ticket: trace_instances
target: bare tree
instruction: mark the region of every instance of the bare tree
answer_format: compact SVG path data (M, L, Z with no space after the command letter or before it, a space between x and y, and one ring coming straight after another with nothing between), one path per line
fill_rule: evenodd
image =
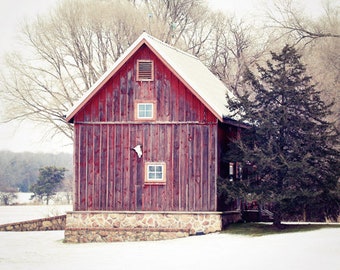
M18 191L13 188L9 187L5 187L1 185L0 186L0 205L8 205L12 204L15 199L17 199L17 194L15 193Z
M215 22L214 20L213 30L210 39L210 48L206 50L207 56L207 64L214 73L238 96L242 94L243 90L242 80L245 70L255 64L263 54L265 46L261 43L259 38L255 38L253 30L254 28L248 23L241 19L239 19L234 16L227 16L221 13L217 13L213 15Z
M10 121L14 119L28 119L50 125L55 134L61 133L72 140L72 125L65 122L64 115L67 111L83 94L118 58L135 39L145 30L162 40L197 56L237 94L241 91L239 86L245 66L251 65L258 58L259 46L254 46L254 39L251 34L250 27L244 22L235 18L229 18L222 14L216 14L209 10L204 0L175 0L171 1L163 0L108 0L104 1L92 0L83 1L79 0L62 0L59 5L46 16L38 16L34 22L23 24L22 30L23 50L25 54L16 52L8 55L6 62L6 70L1 73L1 97L7 105L7 114L3 121Z
M6 71L1 73L1 96L8 106L7 114L4 121L9 121L15 119L29 119L51 125L56 133L62 133L72 140L72 126L64 122L64 115L68 108L93 84L136 38L142 31L143 22L135 18L142 18L137 10L127 1L95 1L65 0L60 3L58 7L47 16L40 16L32 23L25 23L22 28L23 50L27 55L16 53L9 54L6 60Z
M319 88L324 90L321 95L324 100L328 102L334 102L333 110L334 112L331 120L336 121L340 130L340 96L338 92L340 87L340 59L339 55L340 47L340 7L339 2L328 0L323 1L323 8L318 16L307 15L302 6L298 6L298 1L288 0L275 1L274 7L267 10L270 28L277 32L277 38L276 43L288 43L295 44L300 50L303 56L303 60L307 65L308 72L311 74L315 82L319 84Z
M328 0L324 2L324 15L315 19L311 18L311 16L306 16L301 7L297 6L297 1L291 0L279 0L274 2L274 8L267 10L267 16L271 22L270 26L276 29L281 29L283 33L289 37L293 37L296 43L302 42L304 43L308 43L321 38L340 38L339 25L339 12L340 6L334 1Z

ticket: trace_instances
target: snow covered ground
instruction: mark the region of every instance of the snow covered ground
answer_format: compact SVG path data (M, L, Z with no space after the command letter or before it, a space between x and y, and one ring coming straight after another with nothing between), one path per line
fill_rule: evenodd
M195 236L173 240L150 242L97 243L81 244L63 244L64 231L46 232L0 232L0 269L23 269L27 270L54 269L62 270L75 269L112 269L117 270L134 269L161 270L174 269L179 270L183 269L187 270L237 269L264 270L268 269L283 270L307 269L311 270L322 269L340 269L340 228L326 228L321 230L299 233L282 234L258 237L239 236L219 233L201 236ZM4 210L0 208L0 214Z
M12 206L0 206L0 224L10 223L35 219L51 217L52 216L63 215L68 211L72 211L72 205L24 205L26 206L18 205Z

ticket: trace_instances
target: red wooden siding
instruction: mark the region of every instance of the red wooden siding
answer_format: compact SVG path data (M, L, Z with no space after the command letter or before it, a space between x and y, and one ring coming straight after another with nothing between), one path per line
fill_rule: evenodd
M179 210L188 211L215 210L215 200L216 192L215 188L216 174L216 130L214 125L202 125L198 126L191 124L172 125L128 124L115 125L101 124L77 126L76 136L78 152L76 159L77 168L76 195L77 199L75 203L77 210ZM145 161L166 161L166 185L144 185L144 165ZM144 148L143 156L140 160L131 148L137 144L142 144ZM108 136L96 136L96 134L104 134Z
M74 122L121 122L134 121L134 100L157 100L157 122L172 121L182 121L217 122L216 118L175 76L148 48L144 45L108 82L90 102L75 116ZM154 61L155 76L155 80L150 82L142 82L136 81L136 63L138 59L150 59Z
M216 211L216 187L218 155L217 147L218 143L218 122L216 118L144 44L127 62L81 110L74 116L75 132L75 210L155 210L178 211ZM144 185L144 169L145 162L166 162L166 185ZM157 104L156 120L149 122L135 121L134 112L135 100L155 100ZM136 69L137 59L149 59L154 61L155 80L151 82L136 82ZM132 148L140 143L143 147L143 156L139 159Z

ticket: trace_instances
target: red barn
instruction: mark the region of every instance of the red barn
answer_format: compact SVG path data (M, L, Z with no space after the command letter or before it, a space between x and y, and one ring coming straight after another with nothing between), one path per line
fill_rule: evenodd
M181 228L174 229L165 224L162 228L159 215L164 217L181 213L185 215L191 214L194 218L203 215L216 215L217 207L217 180L221 167L220 150L230 138L238 134L238 122L227 118L226 97L228 91L224 84L218 79L195 57L160 41L144 32L118 60L72 108L65 119L74 124L74 147L75 183L74 212L68 214L67 227L70 235L77 233L78 240L69 241L80 241L80 234L95 226L90 222L79 224L79 220L94 219L94 215L104 215L110 225L98 225L101 229L118 232L127 231L117 219L116 215L124 213L128 215L132 213L144 221L145 214L150 213L154 215L147 227L154 231L174 232L187 229L189 233L196 233L200 230L206 232L208 228L194 228L193 224L185 224L181 221ZM136 223L127 225L131 229L141 228L144 226ZM115 241L112 235L102 241ZM157 225L149 226L153 222Z

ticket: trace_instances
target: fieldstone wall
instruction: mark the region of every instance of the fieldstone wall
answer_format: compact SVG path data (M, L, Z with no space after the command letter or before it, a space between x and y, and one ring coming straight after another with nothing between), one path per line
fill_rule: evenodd
M66 215L60 215L62 216L57 216L48 218L38 219L20 222L6 224L0 225L0 231L38 231L59 230L63 230L65 229L66 219Z
M187 230L158 229L152 228L107 228L103 229L99 228L90 228L88 229L69 229L65 230L65 242L70 243L77 243L100 242L112 242L135 241L146 241L167 240L190 236Z
M161 240L177 238L198 234L205 234L220 231L222 227L221 213L215 212L109 212L105 211L87 212L76 211L67 213L65 233L65 242L95 242L132 241Z

